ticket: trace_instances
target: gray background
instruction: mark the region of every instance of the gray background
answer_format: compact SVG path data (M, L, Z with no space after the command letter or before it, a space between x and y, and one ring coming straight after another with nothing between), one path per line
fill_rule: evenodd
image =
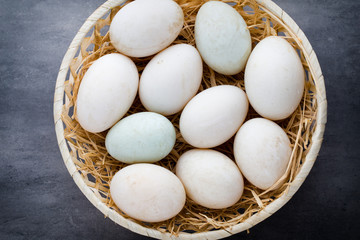
M101 4L103 0L65 0L61 1L39 0L0 0L0 159L0 239L146 239L119 226L107 219L88 201L75 184L65 168L56 141L52 112L54 86L60 64L69 44L86 18ZM268 219L252 228L249 234L245 233L238 234L228 239L360 239L359 225L359 164L360 148L359 133L360 118L359 39L359 19L360 1L305 0L301 1L289 0L275 0L298 24L307 36L317 54L325 77L329 110L324 142L319 156L308 178L289 203Z

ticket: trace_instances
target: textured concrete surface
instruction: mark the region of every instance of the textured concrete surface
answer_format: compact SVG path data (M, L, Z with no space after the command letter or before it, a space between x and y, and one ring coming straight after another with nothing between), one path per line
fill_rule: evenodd
M83 195L72 180L63 163L56 141L52 112L53 93L58 70L64 54L77 31L88 16L101 4L103 0L65 0L61 1L39 0L0 0L0 165L0 239L146 239L119 226L103 216ZM360 38L359 19L360 1L306 0L301 1L289 0L275 0L298 24L306 34L317 54L325 77L329 110L324 142L318 159L306 181L290 202L271 217L251 229L249 234L242 233L227 239L360 239L359 224L359 195L360 117L359 44Z

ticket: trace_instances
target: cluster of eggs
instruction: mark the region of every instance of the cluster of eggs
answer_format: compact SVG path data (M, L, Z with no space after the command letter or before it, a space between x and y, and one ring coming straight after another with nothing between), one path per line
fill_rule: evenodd
M116 205L129 216L142 221L157 222L171 218L180 212L186 202L186 195L195 202L208 208L219 209L230 207L241 198L244 187L243 174L247 180L260 189L266 189L274 185L286 171L292 150L289 139L283 129L272 121L286 118L292 114L300 102L304 89L304 71L297 53L287 41L277 36L265 38L251 52L251 38L246 23L238 12L228 4L218 1L204 3L197 14L195 25L196 48L187 44L178 44L168 47L178 36L183 26L184 16L181 7L172 0L136 0L123 7L115 16L109 29L111 42L120 53L108 54L96 60L83 77L77 97L77 120L85 130L95 133L111 128L107 134L105 144L110 155L121 162L131 164L115 174L110 185L110 193ZM176 164L176 175L167 169L151 163L161 160L171 152L176 141L176 134L173 124L165 117L180 112L180 132L185 141L195 148L181 155ZM202 80L203 70L203 61L215 71L225 75L234 75L245 69L245 93L239 86L223 85L209 88L197 94ZM235 161L220 152L210 149L226 142L236 134L233 147ZM122 119L131 106L137 94L148 112L136 113ZM135 63L128 57L145 57L156 54L145 67L140 78ZM249 102L256 112L265 118L255 118L243 123L248 112Z

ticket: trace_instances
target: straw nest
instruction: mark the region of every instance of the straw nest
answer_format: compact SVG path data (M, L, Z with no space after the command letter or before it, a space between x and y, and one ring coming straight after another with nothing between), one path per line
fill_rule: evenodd
M109 190L109 184L114 174L127 165L112 158L106 150L104 142L107 131L95 134L83 130L76 119L76 96L83 76L94 61L104 55L116 52L110 42L108 28L115 14L119 11L122 0L110 0L103 5L88 19L71 45L61 67L56 87L54 111L57 134L60 148L69 171L80 188L90 201L106 215L118 223L136 232L158 238L190 235L207 238L221 238L249 228L269 216L288 201L304 180L315 160L321 144L326 118L326 100L323 79L315 54L303 33L285 12L270 1L241 0L229 1L242 16L245 20L251 33L253 47L265 37L273 35L285 38L299 53L306 75L305 90L301 102L296 110L289 118L277 122L285 131L290 139L293 150L286 173L279 181L284 182L278 189L271 188L265 191L258 189L246 181L243 195L239 201L230 208L219 210L205 208L188 199L184 208L175 218L159 223L146 223L132 219L118 209L112 200ZM199 0L177 0L184 12L185 20L184 26L180 34L173 44L185 43L195 46L194 33L195 18L198 10L205 1ZM199 91L218 85L226 84L238 86L244 89L243 72L232 76L225 76L217 73L204 64L203 80ZM174 124L177 134L176 146L166 158L156 163L174 172L174 167L180 155L191 148L183 139L179 131L179 122L180 112L167 118ZM233 138L215 149L233 158ZM127 115L146 111L137 97ZM132 58L141 73L151 57L145 58ZM250 119L258 116L254 110L250 109L246 119Z

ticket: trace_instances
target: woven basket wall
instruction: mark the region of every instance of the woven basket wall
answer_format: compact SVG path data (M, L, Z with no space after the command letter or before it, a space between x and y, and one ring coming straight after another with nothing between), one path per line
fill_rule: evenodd
M197 205L188 199L185 208L177 217L161 223L151 224L140 222L129 218L114 205L109 193L109 183L115 172L125 166L109 156L103 143L106 133L92 134L83 130L76 120L76 96L82 77L93 61L102 56L116 51L111 45L108 32L109 23L126 0L109 0L97 9L85 22L70 45L63 59L57 79L54 98L54 118L58 144L66 167L80 189L93 205L105 215L120 225L140 234L160 239L220 239L248 229L270 216L290 200L306 178L315 161L321 146L326 120L327 106L324 79L316 55L302 30L297 25L284 11L270 0L241 0L227 1L241 14L247 23L251 34L254 48L256 43L267 36L274 35L282 36L293 45L301 58L306 75L306 80L304 96L297 110L288 119L276 122L287 132L293 148L291 160L286 173L282 179L285 183L279 188L262 191L246 182L243 196L239 202L229 209L212 211ZM195 46L193 31L196 13L204 0L176 0L184 10L185 24L180 36L174 43L187 43ZM200 91L212 86L223 84L232 84L243 88L243 73L227 77L216 73L205 65L203 81ZM177 144L169 156L158 164L172 170L179 155L189 148L183 141L177 127L179 113L169 117L177 129ZM133 59L140 73L152 57L141 59ZM216 149L232 157L232 141ZM129 114L145 110L137 98ZM247 119L259 116L255 112L250 110Z

